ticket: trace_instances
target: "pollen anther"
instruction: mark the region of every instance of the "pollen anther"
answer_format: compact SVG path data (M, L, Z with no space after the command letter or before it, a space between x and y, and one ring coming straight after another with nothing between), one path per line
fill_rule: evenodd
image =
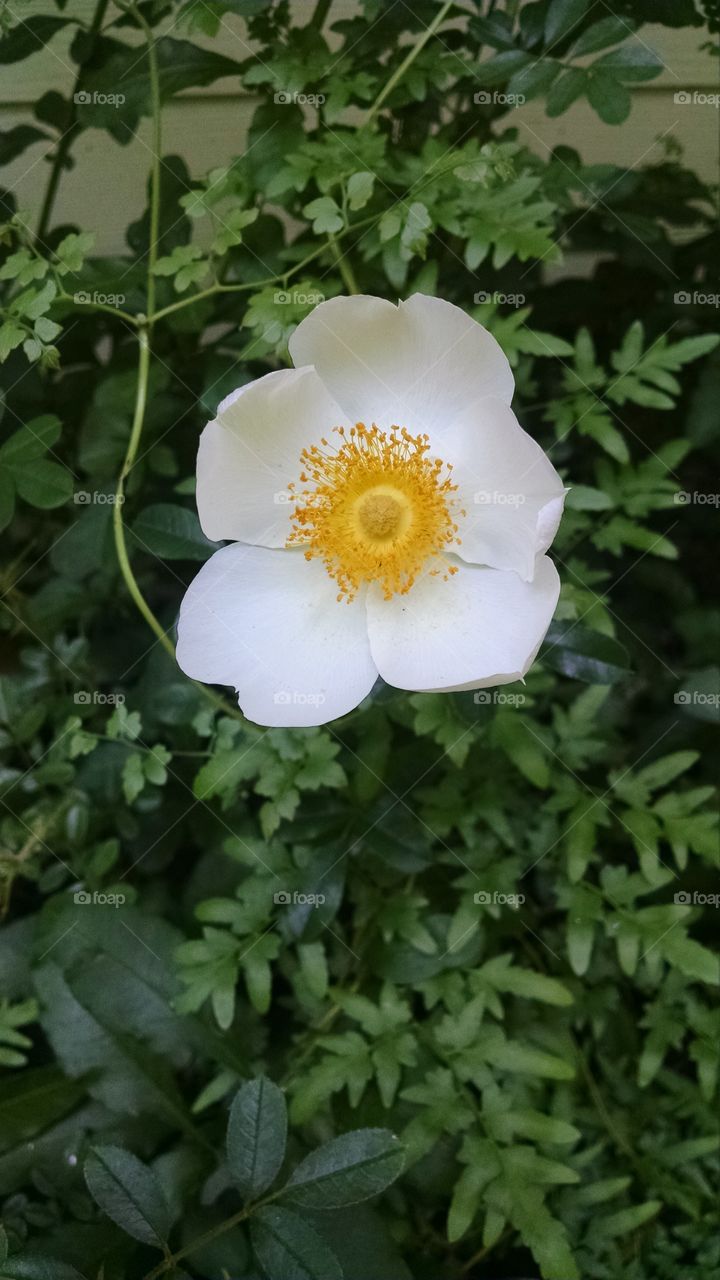
M321 437L321 444L303 450L300 460L302 490L288 485L296 503L288 546L303 546L306 559L320 558L340 589L338 598L353 599L362 584L378 583L386 599L408 592L419 574L426 570L446 577L454 571L442 554L458 541L456 486L450 478L451 467L430 456L428 435L413 435L405 428L394 426L387 432L359 422L347 432L341 426L333 430L339 440L337 446Z

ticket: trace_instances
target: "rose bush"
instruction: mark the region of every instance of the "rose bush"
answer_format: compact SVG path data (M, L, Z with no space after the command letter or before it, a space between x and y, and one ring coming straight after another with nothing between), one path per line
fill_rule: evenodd
M678 37L717 40L715 0L525 0L511 4L288 4L251 0L47 4L2 14L1 63L49 55L66 80L0 134L1 157L28 167L50 152L42 207L27 211L20 186L3 194L0 351L5 388L0 451L0 525L3 531L0 708L0 1276L28 1280L288 1279L460 1280L464 1277L661 1280L717 1274L716 798L709 754L718 713L717 614L713 601L718 358L713 194L668 136L629 162L604 164L568 114L562 146L548 123L576 103L622 131L637 83L656 76ZM87 226L64 225L58 201L81 143L120 147L138 132L149 169L147 208L134 213L120 150L113 199L128 206L126 246L97 252L98 185L86 193ZM247 141L229 130L223 167L194 174L163 140L166 104L176 93L222 80L251 118ZM686 90L677 110L709 132L711 110ZM200 96L181 118L205 120Z

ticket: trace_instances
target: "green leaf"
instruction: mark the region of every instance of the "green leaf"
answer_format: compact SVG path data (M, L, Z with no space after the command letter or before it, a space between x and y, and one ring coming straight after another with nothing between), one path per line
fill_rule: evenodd
M145 508L133 523L131 532L143 550L161 559L183 559L205 561L218 546L206 538L202 531L196 514L187 508L167 503L158 503Z
M540 656L543 664L571 678L592 684L611 685L627 677L631 669L627 651L617 640L579 624L561 622L550 624Z
M0 448L0 459L9 466L16 464L21 465L40 456L55 444L60 435L61 429L60 419L51 413L32 419L11 436Z
M504 750L508 757L521 773L535 786L542 789L548 786L550 778L550 763L551 758L540 740L536 730L532 728L527 720L516 712L501 712L496 715L492 728L493 740Z
M376 175L368 171L360 171L351 175L347 183L348 204L351 210L356 211L364 207L372 197Z
M536 1259L546 1280L580 1280L580 1274L573 1257L565 1228L561 1222L552 1216L545 1204L541 1193L536 1187L525 1185L513 1187L510 1215L512 1221Z
M593 64L593 70L606 68L613 73L616 78L625 81L644 81L652 79L661 73L663 66L662 59L651 49L638 41L632 41L604 55Z
M236 1095L231 1108L227 1134L227 1148L228 1164L234 1181L244 1198L254 1200L273 1183L278 1174L284 1158L287 1133L287 1111L284 1094L274 1083L265 1077L260 1077L242 1086Z
M294 1203L308 1209L331 1209L365 1200L381 1192L399 1176L404 1166L404 1152L395 1135L384 1129L358 1129L332 1140L306 1157L291 1175L284 1192Z
M38 458L25 465L12 465L12 472L18 494L32 506L43 509L51 509L62 505L71 498L73 490L73 476L63 465L48 459Z
M624 39L632 29L628 21L615 15L611 15L596 22L586 30L582 34L569 51L568 57L578 57L594 52L610 45L615 44Z
M20 1256L13 1256L3 1265L0 1280L85 1280L84 1276L72 1265L52 1258L27 1253Z
M621 124L628 117L631 107L631 95L624 85L609 72L594 66L589 76L587 92L588 100L603 121L608 124Z
M253 1249L267 1276L276 1280L343 1280L343 1271L335 1255L310 1226L297 1214L278 1206L267 1206L258 1210L251 1219L250 1232Z
M0 65L8 65L24 59L46 46L56 32L68 25L69 19L64 17L32 14L23 19L15 27L0 38Z
M26 330L12 320L8 320L0 326L0 363L4 363L10 353L23 343L26 337Z
M596 1218L593 1223L593 1235L600 1239L611 1239L626 1235L636 1230L652 1218L656 1216L662 1207L662 1201L652 1200L637 1206L619 1211L614 1214Z
M546 47L553 44L570 33L585 15L592 0L551 0L546 16L544 41Z
M13 517L15 508L15 486L9 469L4 468L0 456L0 531L4 530L10 523Z
M83 126L106 128L122 143L128 143L141 116L152 114L151 91L146 57L139 54L136 46L104 37L96 43L96 53L91 65L84 69L79 90L87 96L81 107L80 119ZM242 64L188 41L162 36L156 43L161 99L165 101L186 89L208 85L226 76L234 77L237 88ZM108 86L115 86L124 99L120 104L113 100Z
M22 124L5 131L0 131L0 166L6 165L22 153L30 146L40 141L50 141L50 135L34 126ZM0 42L0 51L2 48L2 42Z
M324 196L316 199L307 204L303 209L304 216L312 220L313 232L317 235L330 234L340 231L344 225L342 214L334 199L328 196Z
M546 104L547 116L554 117L561 115L578 98L587 92L589 75L581 68L569 68L554 82L547 96Z
M161 1248L168 1237L171 1225L169 1209L154 1173L134 1155L118 1147L106 1145L93 1148L84 1169L86 1183L97 1204L124 1231L135 1239Z

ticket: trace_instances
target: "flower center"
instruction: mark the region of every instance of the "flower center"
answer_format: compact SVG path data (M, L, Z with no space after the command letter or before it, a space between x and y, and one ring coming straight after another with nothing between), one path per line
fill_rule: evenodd
M407 524L412 517L410 506L398 491L392 493L373 488L358 500L356 513L361 535L380 543L386 542L398 536L402 526Z
M458 487L451 482L450 469L440 459L428 457L429 443L427 435L412 436L405 428L393 427L388 431L359 423L348 432L342 427L333 429L339 443L331 445L326 438L301 453L300 489L291 483L288 487L296 502L288 545L304 545L306 559L319 557L339 587L338 599L352 599L363 584L378 583L386 599L408 592L417 577L434 558L439 563L426 571L447 577L457 570L446 562L442 553L452 544L459 542L454 515L458 514L453 496Z

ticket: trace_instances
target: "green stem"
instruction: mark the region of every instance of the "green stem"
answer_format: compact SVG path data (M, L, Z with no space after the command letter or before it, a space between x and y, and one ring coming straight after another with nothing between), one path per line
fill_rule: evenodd
M349 294L355 295L359 293L359 289L350 263L346 256L341 252L334 234L329 234L328 241L335 261L347 290Z
M327 241L319 246L300 261L286 271L264 279L234 284L225 284L218 282L200 292L171 304L155 312L154 316L155 322L202 299L222 293L235 293L249 291L281 282L284 283L326 252L328 248ZM339 240L352 232L357 231L377 221L376 216L369 216L345 228L336 234L335 239Z
M128 556L123 518L123 508L125 497L125 481L134 464L142 434L146 406L150 361L150 349L148 327L142 324L139 334L139 359L135 406L132 425L126 454L116 487L113 514L113 527L116 552L121 572L130 594L139 611L171 657L175 657L174 646L143 596L132 569Z
M205 1245L244 1221L259 1208L276 1199L282 1192L278 1191L251 1205L247 1206L215 1226L174 1253L170 1254L146 1275L142 1280L156 1280L180 1261Z
M381 106L422 50L438 29L453 6L456 0L446 0L433 20L411 48L405 58L386 83L370 108L364 124L366 127L377 113Z
M310 21L310 25L320 31L325 24L333 0L317 0L316 6Z
M155 300L156 280L154 272L158 254L158 246L160 215L161 167L162 147L162 121L159 72L155 37L152 29L137 7L133 6L133 15L143 31L147 42L153 125L148 266L147 277L147 315L149 328L151 328L155 317Z
M74 95L79 91L83 73L82 63L78 70L68 107L67 126L59 140L52 162L51 172L40 213L36 235L37 241L42 242L47 234L62 173L69 152L77 132L77 113ZM88 56L91 56L110 0L98 0L92 21L88 31Z
M138 317L134 314L112 306L108 304L97 303L93 302L76 302L74 297L64 291L60 291L57 296L56 301L69 303L77 307L92 311L103 312L123 320L127 323L137 326L139 322Z

